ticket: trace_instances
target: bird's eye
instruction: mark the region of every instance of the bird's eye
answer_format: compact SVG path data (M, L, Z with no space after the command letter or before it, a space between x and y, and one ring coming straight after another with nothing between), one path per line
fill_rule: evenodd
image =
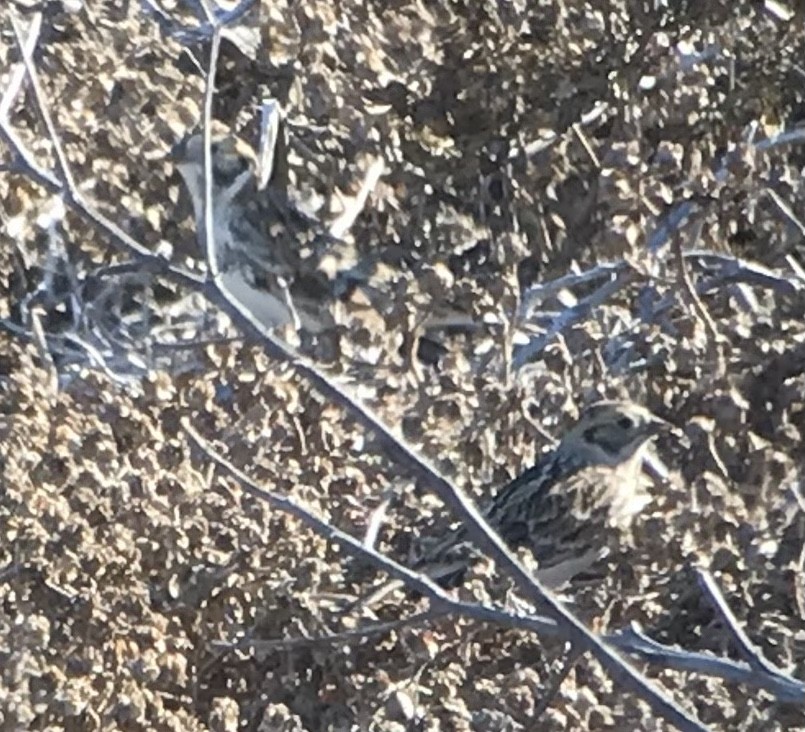
M622 416L622 417L618 419L618 425L624 430L631 430L634 426L634 422L630 417L626 416Z

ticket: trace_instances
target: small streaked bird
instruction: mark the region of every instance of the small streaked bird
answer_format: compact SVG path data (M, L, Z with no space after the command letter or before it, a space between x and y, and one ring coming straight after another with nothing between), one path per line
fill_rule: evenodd
M313 243L319 234L316 223L287 200L287 169L283 145L278 144L272 152L272 174L264 187L258 184L256 152L249 145L218 123L213 124L210 149L212 176L211 194L214 252L214 264L219 272L219 284L244 305L268 328L293 323L315 332L330 324L329 312L321 303L328 297L326 278L318 273L309 261ZM203 138L200 133L189 136L174 149L174 159L192 201L200 244L204 248L207 242L204 225L204 153Z
M552 452L544 456L532 467L498 491L484 510L485 518L510 548L527 547L538 563L537 578L549 587L560 587L577 575L591 569L607 552L611 539L628 530L633 520L651 500L641 469L649 441L663 429L673 429L671 425L641 406L625 401L600 401L590 406ZM423 545L422 555L416 566L440 584L450 586L460 582L477 553L468 539L464 527L459 527L439 541Z
M662 430L676 431L674 427L644 408L628 401L600 401L588 407L551 453L545 455L532 467L502 488L493 496L483 512L486 519L511 549L528 548L537 562L536 578L549 588L560 588L581 574L587 573L624 539L634 519L651 500L642 467L649 441ZM480 555L462 525L437 539L422 537L411 566L444 587L456 587ZM375 603L400 583L386 583L357 605L367 606Z

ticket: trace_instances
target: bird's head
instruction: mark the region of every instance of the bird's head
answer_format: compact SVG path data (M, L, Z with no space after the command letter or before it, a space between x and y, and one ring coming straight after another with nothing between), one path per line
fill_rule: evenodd
M642 449L650 439L665 429L671 431L675 429L672 425L641 406L626 401L601 401L591 405L586 409L577 423L567 434L563 440L561 447L571 452L585 463L617 465L633 458L638 459L642 456Z
M222 198L228 202L254 179L254 153L248 145L239 138L225 131L219 125L213 125L210 144L213 199L215 203L220 205ZM200 203L203 198L204 174L204 149L203 134L196 133L180 141L173 149L172 156L178 170L182 176L196 208L200 209Z

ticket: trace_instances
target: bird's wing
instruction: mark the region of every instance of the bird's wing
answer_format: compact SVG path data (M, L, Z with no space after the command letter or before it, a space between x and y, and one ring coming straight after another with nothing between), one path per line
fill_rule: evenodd
M565 463L552 454L510 482L497 492L486 507L484 512L486 520L497 531L510 547L519 547L527 536L527 528L522 519L529 506L540 496L547 493L550 487L565 468ZM466 569L482 555L468 537L465 526L460 525L436 540L424 543L420 548L420 556L415 565L436 581L446 586L452 586L460 582Z
M550 586L558 586L587 570L621 541L623 531L631 521L634 513L613 515L617 505L616 497L638 494L636 476L629 470L619 470L606 466L586 466L566 475L552 484L548 490L538 496L519 514L525 518L510 516L509 521L525 521L525 527L515 529L513 525L508 531L526 535L521 543L529 548L539 565L538 577ZM507 532L505 523L500 532L505 536Z
M556 482L578 470L581 466L571 458L558 453L552 453L544 458L496 492L485 510L486 519L493 525L503 525L507 520L507 516L516 516L528 510L528 506L537 504L552 491L552 487Z
M530 549L539 563L544 566L564 561L567 556L584 554L592 546L600 543L602 530L606 527L608 511L606 500L607 486L610 476L600 469L587 467L574 472L553 483L549 490L534 496L534 500L522 503L515 514L507 514L502 527L502 534L521 537L520 542Z
M629 480L610 467L594 466L584 467L554 459L527 471L503 488L493 499L486 512L486 518L511 549L524 546L531 550L540 567L538 576L551 586L558 586L587 569L606 552L609 542L609 521L613 493L621 488L618 481ZM468 538L464 527L459 527L424 552L419 567L436 581L447 586L459 583L468 568L481 554Z

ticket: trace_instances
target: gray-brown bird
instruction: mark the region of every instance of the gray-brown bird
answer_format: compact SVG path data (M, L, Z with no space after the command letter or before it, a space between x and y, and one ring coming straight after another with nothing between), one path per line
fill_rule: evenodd
M634 519L651 500L641 471L649 441L662 430L675 431L674 427L645 408L627 401L601 401L589 406L552 452L544 456L532 467L498 491L484 509L485 518L511 549L527 547L538 563L537 578L549 588L561 588L578 575L589 571L629 529ZM464 527L460 526L443 538L423 540L412 566L444 587L457 586L481 553L468 538ZM371 606L400 584L396 581L384 584L356 606Z
M329 312L322 304L330 295L325 277L317 272L312 255L314 241L321 238L321 228L314 219L301 212L287 197L287 170L283 146L276 147L270 180L261 188L257 174L257 160L253 148L219 123L214 123L211 138L212 187L211 196L214 252L205 251L206 257L212 257L219 274L219 285L247 307L257 319L270 328L294 322L308 330L317 331L331 323ZM204 150L202 134L193 134L179 144L174 151L175 161L192 201L200 243L205 249L207 241L204 231Z
M212 176L211 197L214 252L207 251L208 240L204 233L204 145L201 133L191 135L176 146L173 157L192 201L200 241L207 257L219 272L218 282L269 328L291 322L315 333L333 323L328 304L365 279L369 264L359 261L356 248L346 235L372 188L382 173L382 161L377 160L370 166L360 190L354 198L339 196L348 205L335 218L321 213L310 200L304 200L290 187L286 137L280 124L272 146L265 150L259 161L254 149L219 122L212 121L210 150Z
M575 576L588 570L605 555L612 537L628 530L634 518L651 500L641 469L649 441L663 429L673 429L671 425L641 406L625 401L601 401L590 406L552 452L544 456L532 467L498 491L484 510L485 518L511 548L527 547L538 562L537 578L549 587L561 587ZM425 543L416 566L440 584L450 586L460 582L478 552L467 538L465 528L459 527L438 542Z

